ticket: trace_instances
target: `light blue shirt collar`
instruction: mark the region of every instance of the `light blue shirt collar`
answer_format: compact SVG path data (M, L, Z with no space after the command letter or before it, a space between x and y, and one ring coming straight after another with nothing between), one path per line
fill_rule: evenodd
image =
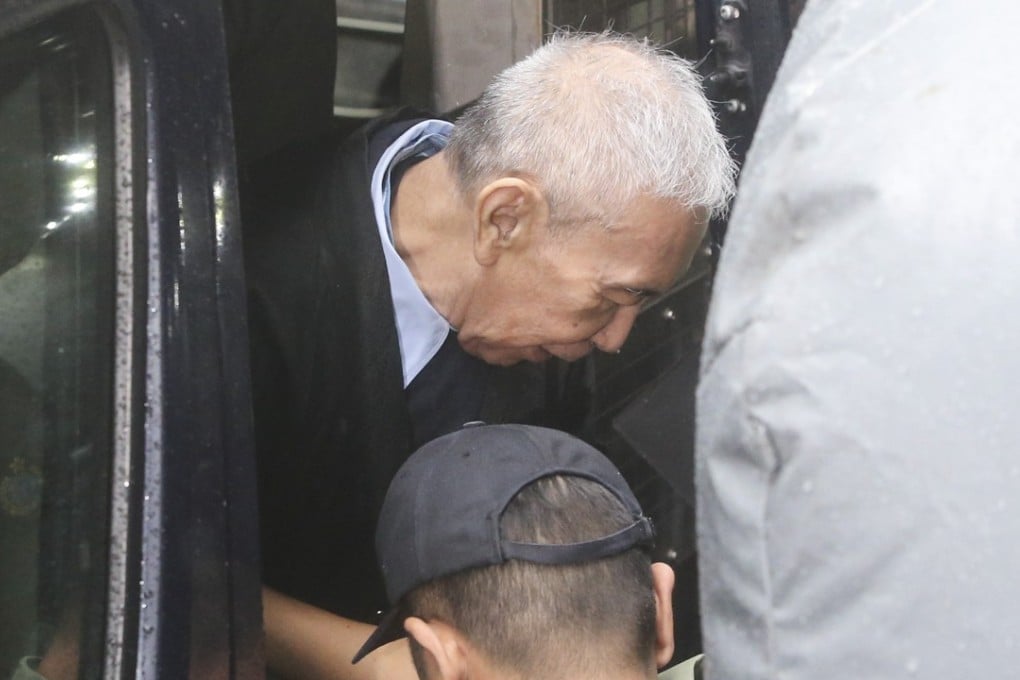
M435 309L422 292L410 271L394 248L390 212L392 190L390 172L400 161L415 155L433 155L446 146L453 124L439 120L426 120L411 127L386 149L374 170L371 183L371 192L375 216L383 247L394 308L396 326L401 355L405 388L435 355L445 341L451 329L450 325Z

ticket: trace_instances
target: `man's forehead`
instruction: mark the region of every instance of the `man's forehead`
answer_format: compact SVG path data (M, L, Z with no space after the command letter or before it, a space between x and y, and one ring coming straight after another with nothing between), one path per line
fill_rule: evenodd
M686 206L674 200L644 195L630 201L625 208L619 211L608 227L610 231L617 230L638 229L647 228L651 233L666 236L676 233L677 230L703 232L708 222L707 211L701 208Z
M614 249L614 257L631 270L626 276L611 282L629 287L658 287L669 286L686 269L694 255L700 248L707 230L707 222L693 211L666 206L661 209L638 212L620 222L610 232L619 247Z

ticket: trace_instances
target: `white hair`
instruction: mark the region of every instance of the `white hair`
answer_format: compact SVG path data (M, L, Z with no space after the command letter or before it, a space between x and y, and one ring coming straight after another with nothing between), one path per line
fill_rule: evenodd
M476 103L458 120L447 151L460 190L468 197L498 176L528 177L544 190L556 223L598 220L608 224L635 199L641 195L672 200L689 209L703 209L710 215L723 214L734 191L735 164L729 155L696 72L689 61L631 37L611 33L589 34L560 32L525 59L498 74Z

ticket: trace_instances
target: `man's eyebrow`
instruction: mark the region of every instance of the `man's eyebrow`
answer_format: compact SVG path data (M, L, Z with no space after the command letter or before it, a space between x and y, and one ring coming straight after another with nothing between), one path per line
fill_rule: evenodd
M660 295L663 291L652 288L643 288L627 286L614 286L617 288L637 297L648 298Z
M664 294L671 289L675 282L672 282L664 287L661 287L661 282L657 282L647 279L642 281L638 280L625 281L617 279L605 281L602 285L603 291L619 291L633 296L647 299L656 297Z

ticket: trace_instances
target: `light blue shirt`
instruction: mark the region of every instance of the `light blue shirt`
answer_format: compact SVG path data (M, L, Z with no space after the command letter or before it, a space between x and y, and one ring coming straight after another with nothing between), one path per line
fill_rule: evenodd
M405 388L435 355L445 341L451 329L450 325L435 309L422 292L410 271L394 247L390 214L392 189L391 184L391 170L402 160L417 155L432 156L446 146L453 124L439 120L426 120L411 127L386 149L374 170L371 183L371 193L375 216L383 247L394 308L396 326L401 356Z

